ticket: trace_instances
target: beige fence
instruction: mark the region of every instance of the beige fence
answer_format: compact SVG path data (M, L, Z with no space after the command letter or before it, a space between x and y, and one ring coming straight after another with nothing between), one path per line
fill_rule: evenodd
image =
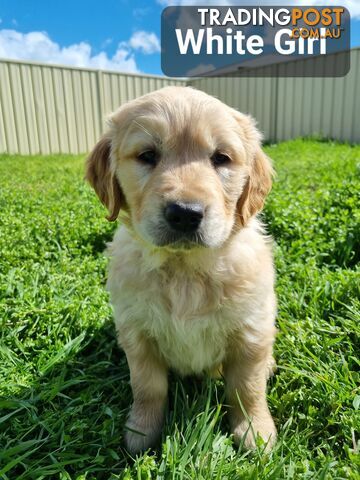
M184 84L182 80L174 80L159 76L137 75L49 65L0 60L0 152L28 154L45 153L82 153L90 150L102 132L106 115L126 101L167 85Z
M360 48L351 50L351 70L345 77L334 78L318 77L301 78L297 77L286 77L289 71L294 71L294 61L278 64L278 77L220 78L209 78L195 79L189 82L193 86L216 96L225 102L243 112L252 114L257 120L266 140L280 141L301 136L318 135L325 137L353 143L360 143ZM326 62L333 61L335 72L339 63L343 61L342 54L335 54ZM313 69L320 66L317 62L324 62L323 58L318 57L308 61L308 68ZM267 68L275 67L262 67L265 74Z
M156 76L137 75L5 60L0 61L0 152L28 154L45 153L83 153L89 151L102 132L106 115L128 100L167 85L182 85L189 84L216 96L235 108L253 115L257 120L266 140L279 141L299 136L318 135L356 143L360 142L360 49L353 49L351 55L351 69L348 75L342 78L309 78L281 77L291 67L290 63L279 66L279 77L235 78L213 78L193 79L188 82ZM334 57L335 66L341 59Z

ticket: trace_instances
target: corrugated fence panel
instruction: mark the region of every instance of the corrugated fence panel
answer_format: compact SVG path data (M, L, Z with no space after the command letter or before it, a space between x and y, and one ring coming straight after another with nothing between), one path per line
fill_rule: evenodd
M103 101L102 105L103 111L107 114L113 111L115 107L113 100L112 90L111 85L111 78L112 74L103 72L99 75L99 79L102 84L103 96L102 101Z
M69 153L79 153L77 136L76 129L76 122L74 104L74 94L72 80L72 71L69 69L63 69L62 73L62 77L64 93L65 113L68 136L69 148Z
M47 116L46 107L46 103L45 90L43 82L43 74L42 76L43 67L34 65L30 67L32 72L33 89L35 106L35 112L37 124L39 140L40 153L51 153L51 148L49 132L50 128L54 129L55 127Z
M166 78L126 74L122 74L111 72L101 72L99 75L99 82L101 83L102 97L102 107L105 117L115 110L124 103L145 94L168 85L185 85L185 81L168 79Z
M60 144L59 133L58 118L55 100L56 94L54 90L53 79L53 74L52 69L42 69L41 73L42 73L45 103L45 108L47 123L47 128L49 140L49 149L51 153L55 153L60 151Z
M280 76L278 80L277 121L277 134L274 140L279 141L301 136L317 135L342 141L354 142L360 142L360 103L359 99L360 73L359 69L360 57L360 49L354 49L351 53L351 70L345 77L324 78L314 77L306 78L286 77L287 69L292 67L288 64L280 65ZM325 58L317 58L305 65L312 72L316 65L325 68ZM338 69L344 57L340 54L335 54L332 60L334 72Z
M24 99L24 93L22 89L21 82L21 74L20 65L13 64L15 65L9 65L9 80L13 106L14 110L15 126L15 131L17 138L18 147L20 153L26 153L28 150L28 139L29 135L27 129L27 123L25 118Z
M0 96L0 152L5 152L8 150L5 132L4 114L3 109L3 103ZM1 71L1 66L0 69Z
M278 77L269 77L207 78L196 79L190 80L189 84L219 98L233 107L245 113L249 113L255 117L266 140L280 141L301 136L317 135L329 138L356 143L360 142L360 49L356 48L351 51L351 70L345 77L336 78L322 77L303 78L296 76L286 76L294 66L294 61L277 65ZM310 60L295 60L295 72L304 66L308 69L310 74L314 71L315 65L324 68L324 58L317 58ZM333 68L335 72L344 60L343 54L335 54L333 59L325 61L333 61ZM265 72L269 67L263 67Z
M1 87L0 92L0 97L2 108L3 117L4 125L4 142L7 147L6 151L9 153L18 153L19 149L17 139L16 129L15 122L15 111L13 107L12 91L11 90L9 76L9 67L7 63L0 63L0 83Z
M355 94L353 101L352 129L351 138L351 142L360 142L360 132L359 134L360 126L360 95L358 90L360 82L360 49L358 49L352 52L353 70L352 72Z
M25 120L27 128L27 146L29 153L34 154L40 150L36 115L35 108L35 102L33 88L33 83L31 73L31 68L26 65L20 65L20 69L22 85L22 90L25 114Z
M62 70L54 68L52 71L53 88L55 93L55 104L57 120L57 124L59 140L59 152L69 152L70 150L69 135L67 119L66 107L65 92L64 87L63 74Z
M278 77L266 77L268 67L263 67L264 77L229 77L192 79L188 81L163 77L92 70L7 60L0 60L0 152L28 154L45 153L84 153L90 150L104 130L106 117L124 103L139 96L168 85L190 85L217 97L231 106L255 117L266 140L279 141L301 136L317 135L355 143L360 141L360 48L351 51L351 69L347 76L339 78L303 78L286 76L294 62L289 62L277 65ZM310 61L302 60L295 61L295 72L305 64L311 74L317 62L324 68L324 58L316 58ZM343 60L342 54L335 54L332 66L335 72Z
M84 111L82 97L81 75L81 71L76 70L72 70L72 86L74 94L74 101L75 121L76 133L78 144L78 151L79 153L87 151L87 145L85 133L85 124Z
M59 66L8 60L0 60L0 152L27 154L47 153L84 153L90 150L102 133L107 115L129 100L167 85L185 85L186 81L169 79L162 77L129 74Z
M264 77L222 77L209 77L189 81L190 85L206 92L218 98L222 101L242 112L250 114L258 121L260 130L264 133L264 137L268 139L271 137L273 125L273 112L272 103L274 99L273 95L274 85L276 79Z

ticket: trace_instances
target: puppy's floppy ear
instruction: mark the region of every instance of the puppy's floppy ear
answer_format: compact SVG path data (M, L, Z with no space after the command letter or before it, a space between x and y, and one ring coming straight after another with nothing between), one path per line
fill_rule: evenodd
M235 115L240 128L242 140L249 157L249 175L240 198L237 205L237 210L240 222L242 226L246 225L249 219L263 209L266 197L271 190L272 180L274 173L270 159L266 156L261 147L261 135L256 127L256 123L250 116L241 114L237 111Z
M107 218L110 222L116 220L120 210L120 208L124 206L124 196L117 179L114 173L111 169L110 161L111 145L111 141L109 137L103 136L94 148L88 157L86 163L86 178L92 186L103 204L108 208L109 212Z
M256 150L254 156L252 163L250 167L250 172L243 191L237 205L237 208L241 224L244 226L252 216L261 211L264 205L266 196L271 191L273 171L270 159L267 157L259 146Z

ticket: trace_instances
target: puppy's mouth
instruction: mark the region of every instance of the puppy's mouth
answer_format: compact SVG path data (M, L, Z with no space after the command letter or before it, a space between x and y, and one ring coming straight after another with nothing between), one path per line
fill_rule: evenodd
M202 237L201 232L198 231L190 233L183 233L172 231L166 228L159 228L156 233L153 237L155 245L159 247L166 247L173 250L188 250L201 247L207 247L206 243Z

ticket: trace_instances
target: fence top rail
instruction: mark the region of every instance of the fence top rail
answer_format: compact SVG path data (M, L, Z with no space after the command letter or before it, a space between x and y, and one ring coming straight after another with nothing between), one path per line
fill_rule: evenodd
M114 70L110 70L97 68L84 67L80 67L69 65L50 63L41 62L35 61L23 60L0 57L0 63L9 63L34 66L55 68L75 70L82 71L93 72L97 73L114 74L126 76L137 77L142 77L158 79L165 80L170 81L168 80L174 81L185 82L187 79L176 78L176 79L162 75L150 74L146 74L141 72L137 73L127 72Z

